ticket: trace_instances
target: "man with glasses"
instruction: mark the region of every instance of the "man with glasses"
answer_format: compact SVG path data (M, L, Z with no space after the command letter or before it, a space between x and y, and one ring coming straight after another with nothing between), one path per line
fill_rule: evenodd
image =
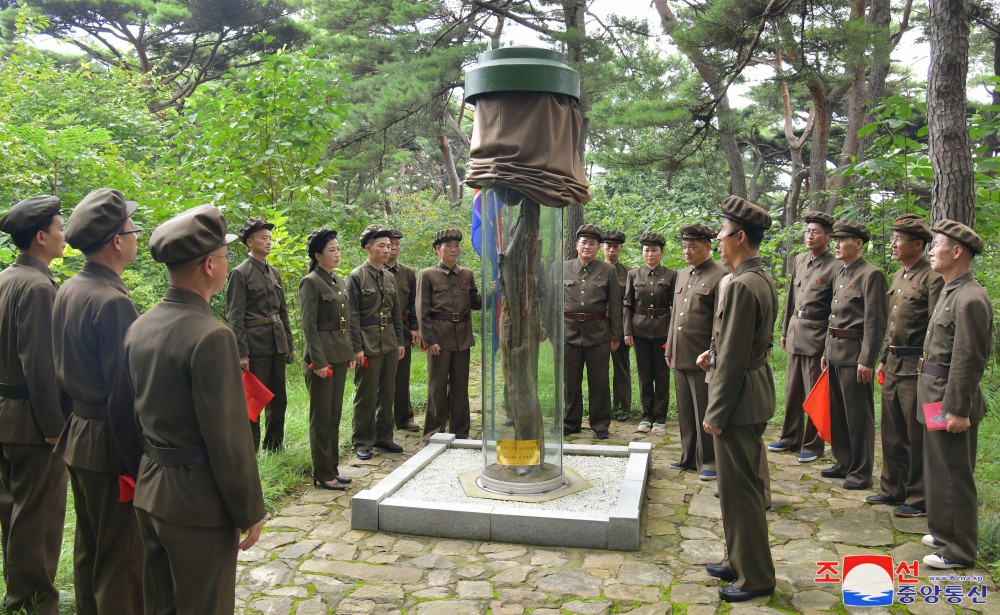
M259 217L251 217L242 226L239 237L250 250L248 258L230 272L227 288L227 320L237 339L240 356L240 366L243 371L249 371L275 395L265 410L266 431L263 441L264 450L277 451L283 445L285 415L287 404L285 377L285 364L294 362L294 347L284 289L278 270L266 261L272 247L272 232L274 225ZM250 422L255 449L259 449L261 442L260 423Z
M898 517L919 517L927 515L923 479L923 426L918 420L917 389L918 361L923 352L923 345L929 319L944 284L942 277L932 270L924 252L932 237L928 224L920 215L906 213L894 222L891 245L892 255L902 266L894 275L889 295L889 317L883 350L877 373L883 383L881 411L882 470L879 493L865 498L868 504L895 506L893 514Z
M768 450L776 452L790 451L798 453L797 461L801 463L812 462L823 456L825 445L812 422L806 418L802 405L821 373L820 363L824 349L832 300L834 278L841 267L828 247L835 220L831 215L823 212L809 211L802 216L806 226L804 237L807 252L797 255L793 261L787 287L785 309L781 324L781 346L788 352L785 416L779 440L767 446Z
M120 481L135 483L143 451L141 437L135 420L134 399L124 360L124 342L127 329L139 317L121 275L125 268L136 261L138 229L131 218L139 204L126 200L121 192L103 187L88 194L71 213L65 234L67 242L84 253L85 265L57 293L53 314L53 334L55 369L62 390L71 398L72 411L56 449L68 466L73 490L76 525L73 578L78 612L89 614L107 613L138 614L143 612L142 579L143 555L134 508L126 489L123 494Z
M564 350L564 382L565 398L564 435L579 433L582 427L583 408L582 383L584 366L587 371L589 402L589 423L597 439L608 439L611 420L611 399L609 377L610 354L617 350L623 335L623 301L615 268L610 264L596 260L599 246L603 239L603 231L595 225L583 224L576 231L578 258L564 262L564 313L565 327Z
M841 220L834 225L835 257L844 264L835 278L832 308L821 369L829 369L830 395L831 447L835 460L834 466L821 471L821 477L844 479L843 488L850 490L868 489L871 485L874 460L874 416L873 383L874 369L886 328L888 286L884 274L862 256L863 245L870 239L870 232L864 224L854 220Z
M613 372L612 383L612 405L617 411L615 418L620 421L627 420L631 411L632 392L631 385L630 347L621 339L617 349L611 354L611 360ZM615 229L605 231L602 247L605 262L609 263L615 267L620 292L624 299L627 281L631 269L620 261L620 257L626 237L622 231Z

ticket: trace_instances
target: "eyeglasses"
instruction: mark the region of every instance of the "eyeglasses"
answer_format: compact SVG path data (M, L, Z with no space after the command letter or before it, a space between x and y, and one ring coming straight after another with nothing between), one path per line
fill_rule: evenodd
M890 239L890 244L895 244L913 241L917 241L919 239L911 238L905 238L894 236Z
M208 258L225 258L227 263L231 263L235 262L235 254L232 250L228 249L225 255L212 255Z
M121 236L125 235L134 234L138 239L144 231L142 229L136 228L129 231L122 231L116 234Z

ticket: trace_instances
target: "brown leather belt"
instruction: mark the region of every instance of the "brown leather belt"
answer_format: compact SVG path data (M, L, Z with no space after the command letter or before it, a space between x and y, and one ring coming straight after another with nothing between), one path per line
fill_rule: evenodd
M635 314L652 317L661 317L665 316L669 314L670 310L669 308L641 308L641 307L634 310Z
M921 356L923 352L923 348L920 346L894 346L890 345L888 348L888 352L897 357L902 357Z
M105 420L109 418L109 414L106 402L96 404L92 403L84 403L76 400L72 400L72 406L73 414L80 418L92 420Z
M9 399L30 399L30 394L28 387L23 387L0 383L0 396Z
M391 317L389 316L379 316L359 320L362 327L374 327L379 326L383 327L389 325Z
M144 439L143 445L145 456L155 463L161 466L174 466L203 464L208 462L208 458L207 449L203 446L197 446L176 448L156 446Z
M345 331L347 328L347 324L346 320L342 320L338 322L321 322L317 324L317 329L320 331Z
M604 320L606 317L605 313L564 312L564 316L565 320L580 322Z
M442 312L432 312L430 315L431 319L436 320L454 322L465 322L469 320L470 316L469 312L462 313L454 312L450 312L446 313Z
M753 371L759 368L764 365L767 361L769 357L769 352L765 352L764 354L750 361L747 366L747 371Z
M276 324L281 322L280 314L273 314L273 315L261 318L253 319L244 321L244 328L253 328L274 323Z
M918 362L917 371L919 373L926 373L932 376L945 379L949 377L950 368L941 366L926 362L922 357Z
M795 312L795 316L800 319L813 320L828 320L829 315L823 315L819 313L815 312L811 312L807 310L800 309Z
M840 329L832 327L828 328L830 335L837 338L854 339L862 339L864 334L863 330L853 329Z

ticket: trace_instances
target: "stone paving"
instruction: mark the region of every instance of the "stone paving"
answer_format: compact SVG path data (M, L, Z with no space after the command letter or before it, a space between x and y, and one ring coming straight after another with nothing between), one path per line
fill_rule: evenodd
M968 570L963 574L983 576L988 587L987 604L973 606L968 598L958 607L920 602L887 608L845 609L840 600L840 583L815 583L818 561L838 561L847 554L891 554L896 562L919 560L930 551L919 542L927 529L925 519L895 519L887 506L867 506L863 499L874 491L846 491L839 480L821 479L818 472L830 462L797 463L793 454L769 454L774 504L768 514L770 541L778 578L777 594L737 605L721 604L716 594L717 580L705 574L703 564L719 562L724 550L721 517L714 482L701 482L695 472L673 470L668 464L678 459L679 439L676 423L668 425L666 438L634 433L635 421L613 423L610 444L638 440L654 442L653 466L643 518L644 539L638 552L617 552L457 540L351 530L350 496L389 474L422 445L416 434L397 434L405 453L378 455L368 461L345 458L340 471L355 478L347 493L308 489L271 518L257 546L239 556L237 614L316 615L330 612L433 615L493 614L498 615L534 615L630 613L637 615L684 615L850 612L929 615L939 613L1000 613L996 588L982 569ZM587 443L590 432L571 437L570 442ZM771 427L764 441L774 441L776 434Z

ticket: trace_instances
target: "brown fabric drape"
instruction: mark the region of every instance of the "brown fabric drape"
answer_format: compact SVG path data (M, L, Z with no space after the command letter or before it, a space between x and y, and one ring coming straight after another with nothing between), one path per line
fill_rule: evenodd
M575 204L585 204L591 200L589 185L577 148L581 133L582 118L577 99L565 95L537 92L504 92L485 94L477 97L470 156L465 182L472 187L499 186L515 189L537 203L552 207L563 207Z

